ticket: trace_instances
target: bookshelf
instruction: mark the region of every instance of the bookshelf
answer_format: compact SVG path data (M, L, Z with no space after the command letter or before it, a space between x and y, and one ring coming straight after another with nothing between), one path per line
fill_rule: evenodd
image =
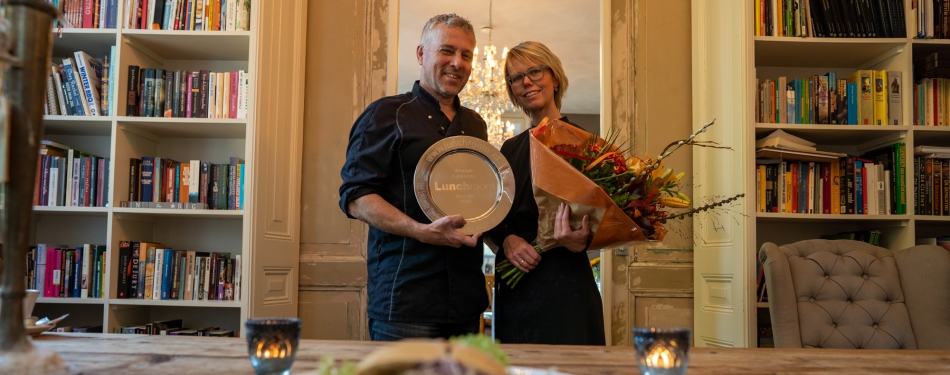
M289 227L299 222L299 211L293 210L298 198L278 200L266 198L280 193L299 196L299 178L293 178L293 165L299 166L300 147L290 147L301 138L302 120L286 119L284 113L301 111L303 87L287 85L302 64L304 41L306 2L302 0L278 2L251 0L250 31L195 31L67 28L54 32L53 61L58 63L80 50L100 59L115 47L114 61L110 61L110 69L118 69L112 87L116 89L109 116L45 116L45 138L96 155L109 158L107 207L35 207L31 242L75 247L84 244L106 244L104 298L39 298L33 315L54 317L70 314L59 326L102 326L105 333L118 327L143 325L157 320L180 319L192 329L214 326L243 335L243 323L246 318L268 315L296 316L296 279L298 239L286 236L281 225L273 226L271 219ZM172 249L228 253L242 256L240 297L232 301L204 300L151 300L116 298L120 241L157 241ZM130 159L156 155L182 161L197 159L214 163L227 163L230 156L245 159L245 208L241 210L180 210L119 207L119 202L128 200ZM248 75L248 107L246 118L166 118L126 116L126 97L129 65L174 70L246 71ZM261 109L257 97L283 101L286 105ZM258 46L274 44L279 39L281 45L264 50ZM287 141L264 141L278 134ZM273 184L257 184L258 178L268 178ZM119 15L124 14L124 1L119 1ZM268 169L268 173L256 173L258 167ZM255 230L268 233L263 236L254 235ZM285 74L274 79L275 71Z
M907 214L898 215L846 215L755 212L745 229L752 234L746 264L755 264L759 248L767 241L782 245L839 232L869 230L881 230L881 246L895 250L913 246L922 238L950 235L950 217L916 214L914 203L914 147L919 145L950 146L950 127L920 126L914 124L914 62L934 52L950 53L950 39L916 39L916 14L910 1L903 1L907 38L830 38L755 36L751 31L744 37L750 48L748 58L752 82L785 76L791 79L836 72L839 79L846 78L855 71L864 69L902 71L901 93L902 119L899 125L882 126L870 125L850 125L759 123L755 114L745 117L749 122L741 127L752 132L751 143L743 145L744 149L755 150L754 141L778 129L816 143L819 150L845 153L856 156L881 147L900 142L906 144L906 152L902 160L908 168L903 180L906 191ZM749 85L743 94L744 108L755 111L758 92L756 85ZM755 195L755 170L751 167L743 173L753 183L745 185L747 194ZM762 314L750 313L750 332L756 333ZM757 296L750 296L753 306L758 310L768 309L768 303L757 302ZM746 165L755 166L755 152L747 153ZM752 285L745 289L755 291L756 279L752 277L744 279ZM736 6L740 10L751 17L751 8ZM754 208L755 200L749 202Z

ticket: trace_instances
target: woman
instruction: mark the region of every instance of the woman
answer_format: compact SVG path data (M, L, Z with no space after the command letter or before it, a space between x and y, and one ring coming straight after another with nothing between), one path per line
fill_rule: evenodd
M537 237L539 212L533 196L531 183L529 131L525 131L505 142L501 150L511 166L515 178L516 192L510 212L499 226L488 232L493 242L501 247L496 258L496 263L507 260L526 273L514 290L499 280L494 305L494 336L503 343L522 343L588 345L605 345L601 296L596 286L586 252L590 233L588 217L584 216L582 228L575 230L568 225L570 209L562 204L555 222L555 237L563 246L538 254L530 244ZM504 69L509 97L515 105L529 115L533 128L545 117L570 122L558 112L569 83L559 59L543 44L536 42L524 42L509 51Z

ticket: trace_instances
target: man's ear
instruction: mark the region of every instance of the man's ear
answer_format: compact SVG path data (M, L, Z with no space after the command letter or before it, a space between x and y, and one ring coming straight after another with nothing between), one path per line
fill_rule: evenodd
M416 51L416 55L419 65L422 65L423 63L424 46L421 44L417 46Z

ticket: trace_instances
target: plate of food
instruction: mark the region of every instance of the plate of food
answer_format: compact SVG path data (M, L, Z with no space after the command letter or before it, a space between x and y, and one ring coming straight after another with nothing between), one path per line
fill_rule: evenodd
M336 366L333 358L325 357L315 375L569 375L552 369L541 369L516 366L509 366L507 357L496 342L484 335L468 335L454 338L449 341L442 340L416 339L405 340L381 347L368 355L358 363L345 362L340 366Z
M533 368L518 366L507 366L508 375L569 375L569 374L557 371L556 368L544 369Z

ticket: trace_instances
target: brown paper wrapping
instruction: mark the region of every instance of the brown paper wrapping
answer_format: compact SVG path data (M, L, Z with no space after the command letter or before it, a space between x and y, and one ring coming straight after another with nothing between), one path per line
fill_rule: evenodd
M593 137L590 133L562 121L552 120L542 122L532 133L530 141L530 156L533 192L539 211L538 241L543 251L561 246L554 238L554 222L560 202L568 204L571 209L570 224L572 228L580 228L584 214L588 215L593 238L589 250L617 247L634 241L647 241L645 234L613 201L606 192L555 153L550 148L556 145L572 145L583 147ZM603 145L603 139L598 138L598 144Z

